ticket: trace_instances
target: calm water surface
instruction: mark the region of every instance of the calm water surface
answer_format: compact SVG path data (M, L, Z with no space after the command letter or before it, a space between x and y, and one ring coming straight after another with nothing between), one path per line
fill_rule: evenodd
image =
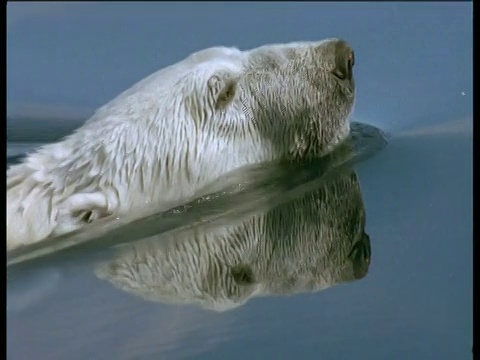
M413 355L417 358L471 358L472 332L472 265L471 261L472 213L471 134L462 134L391 138L388 146L373 157L331 176L316 168L304 170L286 185L284 175L274 172L269 186L258 187L250 199L228 194L210 204L194 206L184 213L171 215L178 220L172 227L189 224L194 219L208 218L214 212L237 210L209 223L115 249L87 246L10 267L7 300L7 341L9 358L67 358L71 359L98 358L266 358L272 356L288 359L301 353L306 358L402 358ZM275 200L284 191L285 200Z
M24 153L34 142L49 141L49 132L37 133L30 121L32 112L53 128L60 121L54 119L59 103L76 110L96 108L141 77L184 56L198 48L221 44L249 47L265 43L338 36L348 39L356 47L358 99L354 117L391 133L387 147L372 128L358 130L353 151L340 151L331 159L295 168L295 174L282 166L256 170L253 183L185 209L123 228L92 242L7 267L7 359L401 359L471 359L473 339L472 290L473 183L472 178L472 60L471 3L363 4L279 4L276 11L266 5L205 5L194 12L202 17L186 15L186 5L92 5L8 7L8 150L9 158ZM174 40L161 30L168 25L178 35ZM63 133L79 124L63 120ZM156 237L144 240L144 236L162 232ZM239 19L246 19L243 26L235 25ZM191 40L192 28L198 39Z

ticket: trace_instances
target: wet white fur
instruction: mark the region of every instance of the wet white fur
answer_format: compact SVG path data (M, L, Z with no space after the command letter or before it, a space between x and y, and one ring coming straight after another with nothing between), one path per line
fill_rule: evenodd
M198 190L222 174L243 165L272 160L279 156L271 143L254 128L245 109L254 106L248 98L239 99L239 90L224 109L215 109L216 97L230 84L238 82L247 67L267 54L280 64L284 63L289 53L307 54L312 45L321 42L266 46L249 51L221 47L211 48L191 55L182 61L159 71L141 81L98 110L82 127L62 141L42 147L28 156L23 163L11 167L7 172L7 250L23 245L36 242L51 236L67 233L82 226L82 217L87 215L89 222L101 218L128 215L135 216L148 207L166 208L193 197ZM306 141L301 134L291 133L292 141L286 140L291 151L300 150ZM336 134L332 144L347 136L348 122ZM242 132L242 136L226 136L222 131L228 128ZM293 100L290 112L294 113L296 104Z

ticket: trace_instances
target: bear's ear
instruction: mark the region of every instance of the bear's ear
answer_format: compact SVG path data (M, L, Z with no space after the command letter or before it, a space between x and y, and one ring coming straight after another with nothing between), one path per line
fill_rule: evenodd
M237 81L228 76L222 76L222 74L218 74L210 77L208 81L208 90L213 98L215 106L215 110L219 110L224 109L230 104L235 96L237 87Z

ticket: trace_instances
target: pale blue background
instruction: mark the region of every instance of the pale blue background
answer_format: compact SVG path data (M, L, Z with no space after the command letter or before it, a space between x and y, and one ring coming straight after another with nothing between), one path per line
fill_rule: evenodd
M351 42L356 52L356 76L358 87L357 117L397 128L402 124L449 119L470 114L472 83L472 2L391 3L383 2L361 3L224 3L220 2L204 3L189 2L155 3L61 3L9 3L7 7L7 94L8 114L18 114L26 104L48 106L71 107L83 113L97 108L140 79L165 66L180 60L193 51L216 45L235 46L245 49L268 43L321 39L327 37L341 37ZM463 98L462 91L470 96Z

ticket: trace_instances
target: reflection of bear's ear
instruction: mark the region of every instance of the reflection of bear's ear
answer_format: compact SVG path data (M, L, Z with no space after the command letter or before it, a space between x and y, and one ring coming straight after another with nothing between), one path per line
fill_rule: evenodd
M250 266L243 264L238 264L240 265L232 266L231 269L231 273L233 278L237 285L250 285L254 283L255 281L252 268Z
M208 88L214 99L215 103L215 109L218 110L226 108L233 99L236 92L236 88L237 84L235 80L227 78L228 77L223 78L217 75L214 75L208 79Z

